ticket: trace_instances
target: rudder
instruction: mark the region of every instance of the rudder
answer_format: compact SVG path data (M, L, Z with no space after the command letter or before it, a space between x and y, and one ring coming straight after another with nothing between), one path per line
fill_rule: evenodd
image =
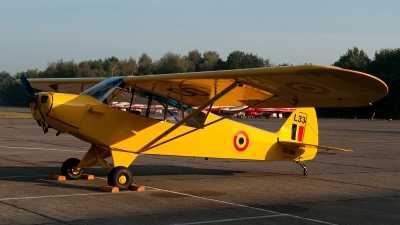
M308 144L318 146L318 123L316 113L314 108L297 108L290 116L286 121L281 128L277 133L280 141L293 143L294 144ZM317 149L316 147L301 147L304 151L301 157L301 160L308 160L314 158L316 153Z
M278 132L281 141L286 141L297 142L318 145L318 125L316 113L314 108L297 108L290 116L286 121Z

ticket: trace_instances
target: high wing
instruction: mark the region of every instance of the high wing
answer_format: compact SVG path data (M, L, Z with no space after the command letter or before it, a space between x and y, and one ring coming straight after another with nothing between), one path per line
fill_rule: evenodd
M388 93L388 86L379 79L370 75L360 72L342 69L337 67L327 66L305 65L307 66L299 66L264 68L187 73L139 76L128 76L123 78L123 82L135 88L166 98L171 98L191 106L197 106L202 105L226 88L236 82L238 85L213 103L215 105L226 105L237 106L257 104L257 107L339 107L353 106L352 107L369 105L383 97ZM33 88L44 90L73 93L79 93L87 88L104 79L105 78L72 78L70 79L28 79Z
M58 92L63 93L78 94L89 88L106 79L106 77L96 77L94 78L42 78L28 79L32 87L36 89L45 91L50 92ZM21 84L21 80L16 80L17 83Z

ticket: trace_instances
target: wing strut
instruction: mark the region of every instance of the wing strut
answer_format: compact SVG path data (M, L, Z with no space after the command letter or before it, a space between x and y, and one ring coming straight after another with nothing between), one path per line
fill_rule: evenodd
M197 128L187 132L174 137L155 145L151 146L144 150L142 151L147 151L153 148L161 145L174 140L178 138L189 134L200 129L202 129L208 126L218 122L224 119L228 118L237 113L245 110L249 108L252 108L257 106L261 104L270 100L278 97L278 95L274 95L269 98L265 99L254 104L248 106L240 110L229 114L216 120L206 124L201 127Z
M148 150L149 146L150 147L165 136L173 131L183 124L187 121L191 119L199 113L209 105L213 103L217 100L222 97L234 88L239 84L236 80L235 82L234 82L219 93L205 103L201 106L196 109L196 110L185 117L173 126L155 138L136 152L134 153L140 153Z
M261 101L259 101L256 103L243 108L242 109L231 113L225 116L220 118L205 125L202 127L205 127L220 121L227 118L231 117L233 115L246 110L250 108L253 108L263 103L275 98L280 97L277 95L273 95L275 96L272 96L268 98Z

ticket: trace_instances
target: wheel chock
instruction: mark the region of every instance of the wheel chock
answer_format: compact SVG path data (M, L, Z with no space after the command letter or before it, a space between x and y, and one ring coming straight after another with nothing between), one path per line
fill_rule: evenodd
M140 192L145 191L145 187L141 185L134 183L132 183L129 188L131 191L136 191Z
M81 179L88 180L94 180L94 175L88 174L83 174L81 178Z
M54 180L61 181L65 181L66 179L66 177L62 175L58 175L55 174L51 175L51 179Z
M105 186L100 186L100 190L104 192L109 192L114 193L119 192L119 188L115 186L111 186L103 185Z

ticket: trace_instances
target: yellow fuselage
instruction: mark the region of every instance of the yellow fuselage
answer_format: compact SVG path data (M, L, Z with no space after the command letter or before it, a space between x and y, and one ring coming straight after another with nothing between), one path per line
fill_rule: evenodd
M166 121L145 117L113 108L87 95L80 95L40 92L39 97L39 103L42 96L48 96L48 102L39 104L50 127L62 133L68 133L84 141L110 150L113 156L114 164L129 165L136 156L132 158L127 155L137 155L131 153L136 153L155 138L174 125ZM313 159L316 154L316 148L292 148L279 144L278 141L293 141L292 134L292 124L306 125L294 117L293 113L279 132L273 133L229 120L224 120L194 131L195 128L183 125L179 127L164 137L142 154L166 155L200 157L258 160L293 160L297 158L303 161ZM318 127L314 108L303 108L303 115L307 114L307 135L303 134L302 142L318 144ZM221 117L209 113L206 119L205 125ZM31 106L32 114L36 120L41 120L33 105ZM128 157L126 161L121 158Z

